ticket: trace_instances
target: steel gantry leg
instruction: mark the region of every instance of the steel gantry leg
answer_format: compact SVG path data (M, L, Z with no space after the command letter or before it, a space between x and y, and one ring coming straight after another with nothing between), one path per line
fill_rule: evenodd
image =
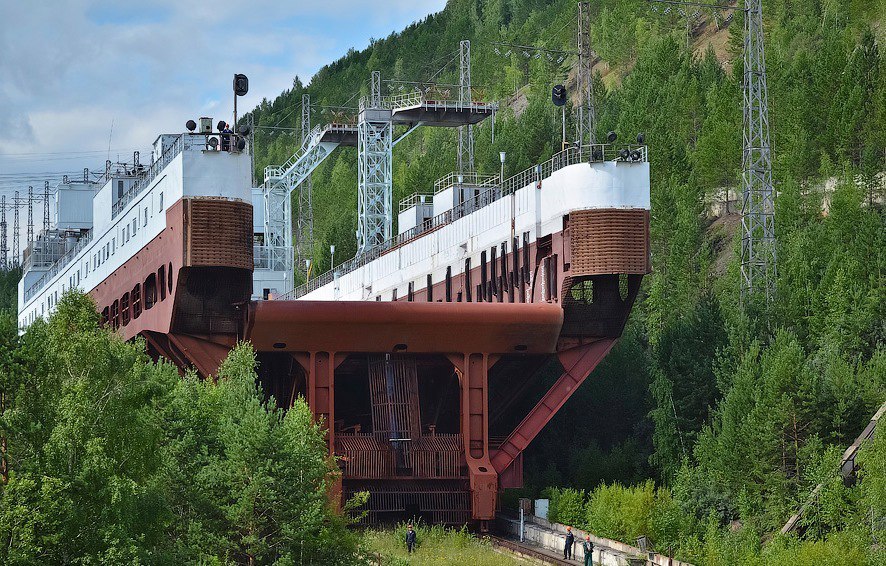
M344 360L346 356L332 352L292 353L293 357L305 372L307 388L307 402L317 422L323 421L327 429L327 439L328 452L331 456L334 452L335 443L334 434L334 392L335 370Z
M461 392L461 416L460 425L465 451L465 456L469 474L473 519L483 521L494 519L498 484L498 476L490 460L488 432L488 372L499 358L482 352L449 356L459 377Z
M383 107L380 92L380 75L376 70L372 74L372 96L368 99L361 99L358 123L358 254L364 254L381 245L392 237L393 212L392 207L392 111Z

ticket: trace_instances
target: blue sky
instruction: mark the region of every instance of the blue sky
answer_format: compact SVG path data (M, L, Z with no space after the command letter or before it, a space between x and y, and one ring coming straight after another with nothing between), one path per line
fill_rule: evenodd
M82 0L39 2L0 0L0 183L0 192L8 194L17 187L26 191L29 184L42 187L42 178L57 182L49 173L103 167L104 159L130 158L133 150L146 151L158 133L181 131L186 119L203 115L221 119L232 117L231 76L238 71L250 77L250 94L240 99L239 108L248 110L264 97L271 98L290 86L296 74L306 83L319 68L345 54L349 48L364 49L372 37L384 37L444 7L446 0L327 0L319 2L255 0L198 2L165 0L138 3Z

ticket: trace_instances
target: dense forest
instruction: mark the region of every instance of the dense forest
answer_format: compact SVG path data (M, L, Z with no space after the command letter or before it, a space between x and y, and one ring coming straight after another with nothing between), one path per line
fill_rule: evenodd
M869 455L861 473L869 478L851 489L836 480L839 457L886 398L884 174L886 154L886 57L881 53L886 2L763 0L776 209L778 273L774 300L739 305L739 204L726 202L740 190L742 123L742 14L702 13L690 26L677 9L653 11L645 1L601 0L590 3L599 138L611 129L627 140L644 131L651 158L653 265L622 341L531 447L526 459L526 495L545 493L569 502L561 518L618 537L649 535L658 549L672 548L684 559L710 564L827 562L862 563L885 560L882 549L884 502L882 467ZM506 171L512 174L550 157L559 146L560 116L550 102L550 86L561 82L574 92L574 58L527 57L517 49L497 48L496 42L569 50L575 44L576 2L569 0L451 0L445 10L324 67L306 85L297 77L291 89L255 108L257 179L265 165L284 162L296 145L302 93L309 93L315 105L352 107L367 90L370 71L380 70L383 80L457 82L456 55L460 39L471 39L474 96L502 103L494 127L487 122L476 129L476 161L479 172L498 173L498 151L507 152ZM341 148L314 172L315 262L321 270L329 267L329 245L354 254L356 215L356 151ZM419 129L394 148L394 200L426 188L455 168L455 133L438 129ZM821 481L826 486L804 518L804 538L780 539L762 547ZM342 119L342 113L314 109L314 123ZM638 506L648 509L643 519L627 520ZM570 450L562 450L561 438L572 438ZM615 520L603 508L620 509Z
M739 303L739 218L730 196L740 189L742 122L742 15L702 13L692 26L676 9L666 14L641 0L591 1L598 139L612 129L624 140L645 133L652 163L652 265L621 341L532 445L525 458L525 488L504 497L548 495L553 517L626 542L646 534L655 548L697 564L886 564L886 435L880 434L859 453L859 482L847 487L837 472L840 456L886 399L886 223L884 219L886 156L886 0L763 0L776 204L778 272L774 299ZM254 355L247 344L234 349L215 383L180 378L170 364L150 362L140 342L125 343L98 326L93 304L86 298L68 293L52 318L19 335L11 315L0 320L0 401L5 483L0 490L0 562L7 563L356 563L362 543L325 501L329 470L322 435L301 402L284 415L255 388ZM451 0L444 10L323 67L307 84L295 76L292 88L254 108L257 180L266 165L284 163L297 145L302 93L312 96L315 123L342 119L367 90L371 70L390 80L456 82L458 42L471 39L474 97L501 102L494 126L489 122L475 128L477 170L497 174L501 150L510 175L552 156L560 144L560 113L550 103L550 87L561 82L574 94L574 57L529 57L494 42L573 50L577 9L575 0ZM342 147L313 173L316 268L329 268L329 244L336 244L339 262L355 254L357 152ZM394 200L427 188L455 168L455 131L419 128L394 149ZM821 488L803 518L800 533L781 537L777 531L819 483ZM15 273L3 276L1 311L14 305ZM574 108L567 106L568 129L574 131Z

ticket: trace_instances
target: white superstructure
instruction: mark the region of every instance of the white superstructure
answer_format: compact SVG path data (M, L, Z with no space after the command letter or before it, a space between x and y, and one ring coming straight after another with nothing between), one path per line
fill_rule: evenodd
M567 150L541 166L529 170L507 181L502 189L494 187L460 202L464 214L451 214L452 198L439 198L441 191L434 198L433 219L426 221L424 226L401 225L400 243L373 260L361 264L358 257L296 290L295 298L307 300L388 300L406 296L410 282L417 289L425 288L428 273L436 283L445 277L447 266L460 273L467 258L475 266L479 265L481 253L504 243L510 252L513 235L532 243L540 237L563 231L563 216L575 210L624 208L650 210L650 171L644 147L640 159L615 159L604 161L583 161L580 155L573 155ZM399 218L427 217L427 212L405 207ZM411 198L411 206L427 208L429 198ZM479 206L465 210L465 205L471 205L471 198L480 201Z
M154 163L148 167L133 167L107 172L102 186L96 192L97 185L59 186L56 224L51 231L38 237L31 251L44 244L48 249L53 240L64 242L61 250L56 249L52 263L25 260L23 276L18 288L19 326L23 328L52 312L64 291L75 289L89 292L132 257L166 228L166 211L184 197L217 197L251 202L250 157L243 153L220 151L208 143L210 136L195 134L163 134L156 140ZM91 209L83 209L87 196L91 196ZM67 208L77 205L78 211Z

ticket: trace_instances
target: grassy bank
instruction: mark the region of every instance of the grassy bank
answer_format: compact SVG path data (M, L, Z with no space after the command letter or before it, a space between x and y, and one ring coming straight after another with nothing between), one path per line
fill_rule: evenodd
M364 543L367 551L379 557L381 566L413 565L417 566L432 565L450 565L481 564L485 566L508 566L524 563L514 558L496 552L490 543L480 539L466 530L454 530L436 526L416 525L417 547L413 555L407 555L405 544L405 525L401 525L392 530L367 530L364 534Z

